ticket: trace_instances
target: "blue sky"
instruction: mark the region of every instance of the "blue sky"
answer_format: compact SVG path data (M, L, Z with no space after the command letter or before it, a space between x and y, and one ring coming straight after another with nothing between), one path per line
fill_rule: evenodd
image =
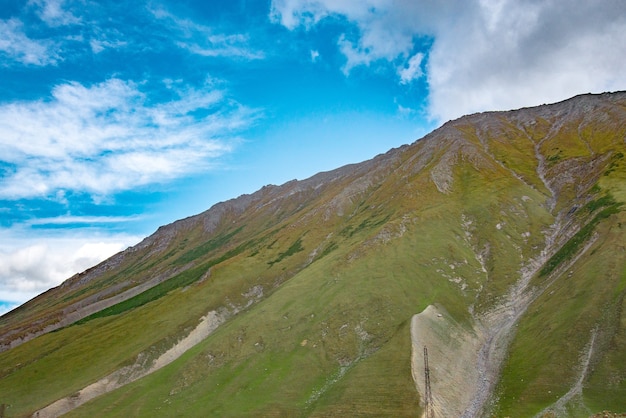
M257 190L265 184L279 184L370 158L389 149L416 140L449 119L484 110L503 110L562 100L580 93L626 89L626 6L622 1L404 0L302 0L176 1L4 0L0 12L0 314L152 233L158 226L205 210L215 203Z

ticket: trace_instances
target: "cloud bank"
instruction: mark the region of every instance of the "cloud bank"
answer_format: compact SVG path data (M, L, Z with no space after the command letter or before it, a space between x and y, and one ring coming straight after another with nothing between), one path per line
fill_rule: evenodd
M561 100L580 93L626 89L626 3L620 0L563 2L556 0L444 0L435 2L424 0L366 0L358 2L346 0L272 0L270 18L290 29L310 28L326 17L337 16L345 18L358 29L357 37L344 35L338 39L338 47L347 59L342 70L347 74L355 67L383 61L397 66L398 80L405 84L420 76L423 67L428 83L430 117L443 121L477 111L516 108ZM432 45L425 58L418 56L419 40L432 39Z

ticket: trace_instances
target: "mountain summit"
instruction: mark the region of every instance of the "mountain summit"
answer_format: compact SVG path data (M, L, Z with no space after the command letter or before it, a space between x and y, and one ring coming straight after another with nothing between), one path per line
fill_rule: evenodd
M604 410L626 413L626 211L626 92L578 96L559 103L512 111L475 114L449 122L420 140L365 161L219 203L203 213L164 226L137 245L68 280L0 318L0 412L7 416L230 416L588 416Z

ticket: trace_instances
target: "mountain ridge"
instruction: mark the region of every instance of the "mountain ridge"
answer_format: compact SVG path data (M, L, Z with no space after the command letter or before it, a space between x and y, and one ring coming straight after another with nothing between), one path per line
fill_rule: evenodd
M511 111L474 114L447 123L421 139L365 161L276 186L268 185L256 192L216 204L206 211L164 226L138 244L83 272L1 318L0 386L18 382L50 356L33 348L45 339L61 357L65 349L58 345L64 335L86 332L95 340L115 337L114 329L136 329L146 318L171 324L161 333L142 331L127 344L115 343L94 366L97 371L67 377L66 388L53 391L35 403L42 407L118 369L116 361L131 365L148 355L153 361L192 330L207 312L230 312L212 336L196 344L224 364L197 377L181 358L165 369L177 368L197 385L207 385L228 368L252 362L240 379L261 379L252 363L257 362L288 370L300 379L284 385L237 407L226 407L223 400L240 398L226 393L216 395L214 413L229 415L300 412L310 416L346 412L341 402L359 405L359 410L413 417L424 407L419 372L419 339L410 356L412 317L435 303L455 323L484 336L475 354L478 374L489 380L475 382L471 376L462 384L477 389L470 402L443 396L445 383L432 376L439 409L475 417L491 413L523 415L554 412L578 417L597 398L609 407L625 407L616 397L599 396L593 379L603 374L615 376L611 394L624 393L625 370L617 365L625 329L618 325L624 297L623 254L619 247L625 187L626 92L578 96L558 103ZM533 380L516 360L538 341L550 341L551 351L563 353L563 340L533 331L541 324L532 320L556 311L564 318L586 311L585 328L562 355L574 369L579 362L571 354L591 344L588 361L597 371L580 377L594 396L584 401L582 388L553 408L542 390L546 381L565 398L571 388L540 375ZM611 326L602 323L587 298L564 313L545 301L566 292L567 283L588 283L589 300L600 300ZM229 330L255 328L266 330L265 339L227 337ZM608 259L605 280L591 284L584 274ZM381 377L396 393L358 382L361 374ZM288 329L259 324L256 311L275 312L268 323L289 322ZM310 379L301 377L297 367L314 359L319 368ZM11 358L33 351L27 366L9 366ZM447 353L447 345L430 337L434 358ZM297 348L287 349L279 335L299 335ZM279 366L270 361L273 352L289 353L290 361ZM164 383L160 383L137 398L151 403ZM553 335L568 335L568 319L557 323ZM538 371L551 367L544 357L534 355ZM186 307L189 312L166 312L166 305ZM117 391L89 404L101 404L112 395L124 404ZM401 351L406 354L406 363L390 365ZM183 385L170 391L197 397ZM511 383L521 373L533 384ZM566 381L570 370L551 371ZM94 335L96 323L111 331ZM304 306L284 311L280 306L292 306L295 301ZM222 381L227 387L250 387L252 381L235 386ZM294 309L301 315L295 323L290 320ZM34 411L33 406L22 404L20 411ZM556 304L569 307L571 296ZM520 405L519 394L532 400ZM308 346L315 354L300 353Z

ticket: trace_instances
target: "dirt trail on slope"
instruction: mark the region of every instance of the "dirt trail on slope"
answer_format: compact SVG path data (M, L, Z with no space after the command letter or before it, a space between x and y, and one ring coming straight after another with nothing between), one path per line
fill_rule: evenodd
M202 317L199 324L189 334L160 356L148 367L144 354L140 354L135 364L120 369L84 388L75 394L59 400L36 412L31 416L41 418L56 417L60 416L99 396L112 391L154 372L169 364L207 337L227 319L227 315L213 311Z
M554 404L546 408L536 415L535 418L539 418L545 416L551 416L547 413L551 413L558 417L564 416L568 416L567 407L569 403L582 395L583 384L588 375L589 367L594 350L594 346L597 333L597 329L592 332L591 339L587 346L586 351L583 356L579 378L569 391L555 402Z

